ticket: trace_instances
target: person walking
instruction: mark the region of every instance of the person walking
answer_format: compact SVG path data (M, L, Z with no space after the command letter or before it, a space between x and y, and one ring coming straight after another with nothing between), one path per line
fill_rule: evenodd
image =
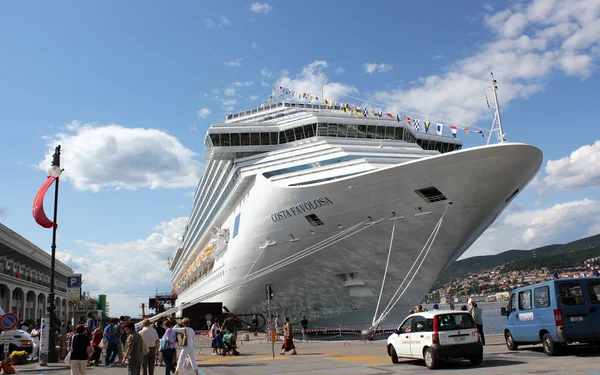
M128 366L128 375L139 375L142 362L144 356L143 349L144 343L142 337L135 330L135 325L132 321L128 321L123 327L124 331L127 336L126 343L126 350L124 358L122 358L122 364Z
M468 302L469 306L469 311L471 315L472 315L480 335L481 339L483 345L485 345L485 338L484 334L483 329L482 310L478 306L476 302L472 301L470 298Z
M189 358L193 369L194 369L195 375L199 375L198 367L196 362L195 353L194 338L195 332L190 326L189 328L190 322L189 318L184 318L181 322L182 327L180 327L178 323L173 329L176 333L182 333L184 337L181 352L179 356L176 368L175 375L179 375L180 372L184 369L184 365L187 358Z
M165 365L165 375L169 375L176 371L174 364L174 358L176 347L176 332L173 330L171 320L167 319L163 322L166 329L163 339L167 342L167 348L162 351L162 355Z
M156 322L156 326L155 328L158 335L159 341L163 337L166 330L163 326L163 322L162 321L158 321ZM163 364L163 360L162 353L159 349L158 356L155 361L155 366L158 366L159 362L162 366Z
M105 357L105 367L112 366L118 352L117 345L117 332L118 328L117 327L118 319L115 318L111 320L110 324L104 329L104 337L107 342L106 352Z
M92 345L93 353L91 359L92 363L97 366L99 362L101 356L102 350L100 343L102 342L104 329L105 329L105 322L100 322L97 328L93 331L92 336Z
M154 375L155 359L156 361L157 354L159 347L159 338L155 328L151 327L150 320L147 318L143 320L142 325L143 327L139 333L148 349L148 353L143 356L142 363L142 371L143 375Z
M86 367L90 365L90 360L91 348L89 336L86 333L86 329L83 324L79 324L76 329L76 332L71 341L70 352L71 352L70 359L71 375L86 375Z
M283 327L283 331L284 339L281 349L282 351L279 353L284 356L286 351L292 350L292 355L296 355L297 354L293 341L292 330L292 326L290 322L289 317L285 317L285 323Z
M37 360L39 356L40 346L40 335L39 324L35 323L30 335L32 337L33 351L32 349L31 359L35 361L36 360Z
M308 332L306 332L308 328L308 321L304 315L303 315L301 320L300 323L300 324L302 328L303 341L306 342L307 342L306 333Z

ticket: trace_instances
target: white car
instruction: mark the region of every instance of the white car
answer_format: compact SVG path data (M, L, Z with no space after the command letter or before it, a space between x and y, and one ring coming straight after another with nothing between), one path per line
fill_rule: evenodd
M483 357L483 346L476 326L472 317L468 312L449 310L437 310L416 313L409 315L395 332L387 338L387 351L393 363L398 363L398 357L418 359L424 359L426 366L430 369L436 368L439 362L453 358L467 358L474 365L482 364Z

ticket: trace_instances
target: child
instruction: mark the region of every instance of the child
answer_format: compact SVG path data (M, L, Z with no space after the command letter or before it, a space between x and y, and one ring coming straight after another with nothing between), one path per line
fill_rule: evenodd
M217 352L219 355L222 354L223 344L223 331L217 328L216 333L215 341Z

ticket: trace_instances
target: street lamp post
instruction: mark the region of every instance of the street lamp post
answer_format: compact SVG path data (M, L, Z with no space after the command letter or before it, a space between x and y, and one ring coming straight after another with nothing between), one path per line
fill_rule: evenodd
M60 167L60 155L61 147L59 144L55 150L51 166L48 171L49 177L55 177L55 189L53 221L54 223L52 237L51 253L50 282L49 303L47 309L50 315L50 321L48 333L48 363L58 363L58 353L56 349L55 338L55 332L56 316L55 312L56 308L55 303L55 267L56 245L57 221L58 196L59 188L59 178L62 171Z

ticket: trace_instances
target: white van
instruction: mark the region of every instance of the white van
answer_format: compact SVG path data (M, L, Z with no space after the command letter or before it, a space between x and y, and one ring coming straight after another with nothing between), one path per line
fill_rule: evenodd
M416 313L409 315L395 332L387 338L387 351L393 363L398 363L398 357L418 359L424 359L427 367L431 369L438 367L440 361L448 360L452 358L467 358L474 365L482 364L483 357L483 346L475 323L471 315L467 312L448 310L436 310Z

